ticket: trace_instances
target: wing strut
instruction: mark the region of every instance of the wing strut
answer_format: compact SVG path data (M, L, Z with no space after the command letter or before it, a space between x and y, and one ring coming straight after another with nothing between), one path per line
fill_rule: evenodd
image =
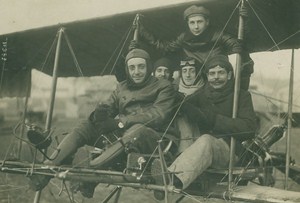
M285 175L285 182L284 187L286 191L288 188L288 181L290 165L290 155L291 141L291 137L292 119L292 115L293 97L293 92L294 74L294 49L292 49L291 65L290 74L289 91L288 110L288 125L286 137L286 156Z
M51 127L53 112L55 100L56 88L57 86L58 70L59 59L61 42L62 35L64 31L64 28L60 28L58 32L57 33L58 41L57 41L55 57L54 61L54 65L52 77L52 85L51 89L50 102L48 111L47 116L45 127L45 131L50 131ZM35 193L34 203L39 203L41 194L41 191L39 191Z
M236 118L237 116L238 106L238 102L240 89L240 85L241 65L241 54L237 54L236 61L235 80L234 93L233 110L232 114L232 118ZM229 193L232 189L233 185L233 172L235 153L235 147L236 141L234 137L231 137L230 153L230 157L228 175L229 173L228 180L228 189ZM244 21L243 16L240 15L239 18L238 37L238 39L242 41L244 37ZM240 9L244 7L244 0L241 0Z

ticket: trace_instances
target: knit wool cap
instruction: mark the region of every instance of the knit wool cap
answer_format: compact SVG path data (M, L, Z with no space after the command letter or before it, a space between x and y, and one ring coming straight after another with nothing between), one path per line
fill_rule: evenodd
M233 69L232 65L229 61L228 57L224 55L217 55L213 56L209 59L208 60L205 66L205 73L208 73L209 69L213 68L217 66L219 66L225 69L226 69L227 72L233 71Z
M164 57L159 59L154 63L154 67L153 71L155 71L158 67L163 66L167 68L168 68L169 71L172 72L174 71L174 68L172 64L172 61L167 58Z
M145 51L141 49L132 49L126 56L125 60L126 64L128 60L132 58L142 58L148 60L146 61L150 60L150 55Z
M194 15L200 15L205 17L209 17L210 15L210 11L206 8L202 6L198 6L195 5L191 6L185 10L183 14L184 20L187 20L189 16Z

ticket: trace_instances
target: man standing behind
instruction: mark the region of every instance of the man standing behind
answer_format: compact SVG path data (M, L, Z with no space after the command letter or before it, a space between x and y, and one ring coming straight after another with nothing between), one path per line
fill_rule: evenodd
M45 164L54 165L60 165L65 164L67 160L75 154L78 148L84 146L85 144L101 148L105 147L104 141L114 142L118 137L122 137L123 142L131 144L132 147L142 153L152 153L157 145L157 141L162 138L161 136L172 117L175 101L175 92L170 82L166 80L159 80L151 75L152 71L152 66L149 55L146 51L139 49L133 49L126 55L125 66L127 79L119 84L116 89L111 95L107 102L98 105L87 120L84 121L74 128L73 132L64 137L57 150L51 157L54 161L49 161ZM36 175L31 177L31 188L37 191L43 189L48 183L51 178ZM83 196L91 198L97 183L89 184L84 185L80 190ZM124 152L124 148L120 148L117 152L113 153L110 159L119 154L119 150Z
M176 186L180 188L185 189L201 174L209 167L218 168L227 168L229 163L230 151L230 137L233 136L237 139L237 148L236 153L237 157L242 154L241 142L254 136L256 129L256 118L250 93L248 91L240 90L237 118L232 118L233 100L234 90L233 71L232 66L226 56L218 55L210 59L206 66L206 73L208 81L207 85L191 98L183 107L186 111L187 115L196 121L199 125L201 132L206 131L192 145L179 155L168 169L171 172L175 172Z
M156 37L150 33L142 26L140 26L139 32L141 36L142 40L155 47L156 49L161 50L167 53L179 53L182 58L187 57L193 57L200 63L205 63L208 58L217 55L225 55L227 56L234 53L241 53L243 62L242 81L241 87L247 90L249 85L249 79L253 71L253 62L248 54L243 49L241 42L232 36L211 25L210 18L211 12L203 6L192 5L186 9L183 14L183 19L186 21L188 29L182 33L174 40L169 41L156 39ZM247 15L246 9L242 9L240 13L243 17ZM132 41L132 48L136 42Z

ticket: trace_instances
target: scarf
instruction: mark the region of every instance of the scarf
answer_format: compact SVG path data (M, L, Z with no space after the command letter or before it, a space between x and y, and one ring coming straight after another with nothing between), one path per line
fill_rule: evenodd
M211 86L208 84L207 83L204 89L204 93L209 100L213 103L218 103L224 101L227 97L228 95L233 93L234 85L234 80L232 79L228 81L225 86L219 89L215 89Z
M201 88L205 84L204 79L201 78L196 84L188 86L189 85L184 84L183 80L182 79L181 77L179 84L179 88L178 91L182 93L186 96L193 94L194 92Z
M146 76L144 81L142 83L138 83L138 84L134 82L130 76L127 77L127 85L128 89L133 90L141 89L142 88L148 85L149 83L150 80L151 82L151 77L154 77L150 75L148 76Z
M212 40L215 33L216 32L214 28L213 27L209 27L205 30L201 34L196 36L194 35L189 31L188 31L184 33L183 43L184 48L191 51L205 51L210 50L210 49L213 44Z

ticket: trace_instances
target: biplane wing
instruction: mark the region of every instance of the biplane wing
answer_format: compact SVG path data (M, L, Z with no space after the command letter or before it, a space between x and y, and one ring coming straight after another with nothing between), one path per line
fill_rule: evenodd
M226 31L237 36L238 14L237 5L239 0L199 0L197 1L184 1L176 4L172 3L160 7L158 5L151 8L143 9L136 8L134 11L124 11L121 13L115 13L104 15L99 14L99 18L92 18L65 23L55 22L55 25L20 31L13 33L2 33L0 40L2 43L2 52L5 56L5 67L1 77L3 81L1 91L5 89L6 91L3 96L14 96L7 93L14 88L22 83L30 82L30 80L24 81L24 70L35 68L51 75L53 71L53 60L55 53L50 51L53 47L53 41L60 27L64 27L68 40L63 40L61 47L58 77L79 76L94 76L110 74L114 74L124 66L122 60L116 61L118 51L123 47L123 52L127 51L128 43L132 38L133 33L129 31L137 12L142 15L141 20L144 26L159 38L166 39L174 39L185 27L182 15L185 8L192 4L203 4L212 10L212 17L211 22L222 28L226 24ZM280 49L299 48L300 44L299 36L300 34L300 2L296 0L248 0L248 4L249 15L246 42L248 48L250 52L266 51L272 51ZM80 65L82 73L78 73L76 69L76 63ZM150 49L148 51L152 53L153 58L158 57L157 53ZM71 46L74 53L70 52L70 44ZM77 62L73 62L75 54ZM125 40L125 44L120 43ZM8 82L12 80L15 82Z

